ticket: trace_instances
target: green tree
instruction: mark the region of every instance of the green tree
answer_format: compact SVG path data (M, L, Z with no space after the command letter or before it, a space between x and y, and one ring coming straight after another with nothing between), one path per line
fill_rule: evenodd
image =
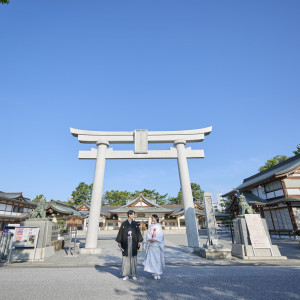
M84 203L90 204L92 193L93 184L91 184L89 185L83 182L81 182L72 193L71 201L70 199L67 203L71 205L78 206Z
M196 200L200 201L200 203L204 203L203 202L204 191L201 188L199 184L193 183L191 183L191 187L192 191L193 199ZM182 199L182 194L181 189L178 193L177 197L170 197L168 198L168 202L172 204L177 204L181 205L183 204Z
M200 203L204 203L203 202L204 191L201 188L199 184L193 183L191 183L191 187L192 191L193 199L196 200L200 201ZM181 189L178 194L178 195L182 200L182 196Z
M32 200L32 201L36 203L39 203L43 198L46 202L46 199L44 195L42 194L38 195Z
M1 3L4 4L8 4L9 2L9 0L0 0Z
M182 202L182 198L178 198L178 196L176 197L169 197L168 200L169 203L174 205L178 205L183 204Z
M226 212L226 209L230 206L231 202L231 200L229 199L223 198L221 199L220 200L220 205L222 209L221 212Z
M259 172L261 172L270 168L271 167L272 167L288 159L290 157L288 157L284 155L278 155L268 160L267 161L263 167L262 165L259 169Z
M161 195L158 191L157 193L156 190L152 190L144 189L141 191L136 190L136 191L130 194L130 197L136 198L138 197L140 193L142 193L144 197L149 198L154 198L156 201L158 205L163 205L167 203L167 198L168 194Z
M106 205L124 205L126 204L126 200L129 198L130 194L130 192L126 191L112 190L110 191L106 191L104 195L103 196L103 203Z
M300 144L298 144L296 149L297 150L292 152L296 155L300 154Z

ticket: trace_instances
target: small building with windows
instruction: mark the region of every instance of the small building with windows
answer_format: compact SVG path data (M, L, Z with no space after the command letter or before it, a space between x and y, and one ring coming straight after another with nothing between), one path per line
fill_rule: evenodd
M29 218L29 213L34 210L37 204L33 202L28 198L23 197L22 193L8 193L0 191L0 232L2 232L4 225L9 223L18 224L23 221Z
M243 183L233 190L223 195L223 197L226 197L231 200L230 206L227 208L227 212L231 212L238 216L239 213L238 204L239 200L237 196L236 191L243 193L249 205L253 207L255 211L261 214L262 218L265 218L271 235L300 235L300 154L290 158L283 162L266 170L256 174L248 178L244 179Z

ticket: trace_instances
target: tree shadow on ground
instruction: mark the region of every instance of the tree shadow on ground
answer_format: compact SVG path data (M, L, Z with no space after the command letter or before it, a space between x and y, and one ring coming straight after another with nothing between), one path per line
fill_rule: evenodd
M167 264L189 264L197 262L202 259L199 256L199 255L192 253L187 253L183 251L183 248L170 246L165 246L165 260Z
M96 270L100 272L104 271L105 272L109 273L118 278L121 278L122 276L121 272L121 268L118 266L112 266L106 267L98 265L94 265L95 269Z
M161 280L154 280L149 273L145 272L139 268L137 281L129 280L121 283L114 288L115 295L126 296L129 290L131 295L135 295L129 299L160 299L164 300L171 299L256 299L300 299L299 295L297 291L298 282L300 278L299 269L293 268L282 267L274 272L274 267L248 267L244 266L240 267L232 266L227 267L205 266L207 267L192 266L183 268L178 266L172 266L166 268L165 272L162 276ZM97 272L108 272L118 277L119 272L117 268L96 267ZM283 284L282 282L283 277L285 279Z

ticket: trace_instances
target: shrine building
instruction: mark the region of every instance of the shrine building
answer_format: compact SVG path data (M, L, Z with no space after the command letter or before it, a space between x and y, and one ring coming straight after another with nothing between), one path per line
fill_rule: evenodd
M102 205L101 210L99 227L104 230L117 230L123 221L127 220L127 212L131 210L135 211L135 220L139 223L144 223L147 227L151 222L151 218L152 214L157 214L164 229L169 230L175 230L186 229L183 205L158 205L155 199L146 198L142 193L136 198L129 198L124 206ZM196 218L199 229L205 226L205 215L203 206L196 203L194 203ZM90 207L85 203L76 208L77 210L88 215ZM88 224L88 219L84 219L84 229L86 229ZM217 219L229 215L219 214L221 215L216 214Z
M33 202L28 198L23 197L22 193L6 193L0 191L0 231L1 233L5 224L18 224L22 221L26 220L29 216L29 213L38 205Z
M249 205L258 213L260 213L261 217L266 219L270 234L282 236L291 235L295 236L300 234L300 153L266 170L256 174L248 178L244 179L243 183L231 191L223 195L231 201L230 205L226 212L231 212L238 216L239 212L238 203L239 201L236 192L243 193Z

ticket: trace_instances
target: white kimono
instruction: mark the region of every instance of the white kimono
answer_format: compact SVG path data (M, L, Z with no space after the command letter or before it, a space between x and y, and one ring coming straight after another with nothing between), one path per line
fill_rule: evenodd
M147 244L146 245L146 251L144 263L144 271L159 275L163 273L163 270L165 266L164 255L164 235L163 230L161 224L157 223L158 224L152 224L148 229L146 237ZM151 242L148 240L155 240L155 242Z

